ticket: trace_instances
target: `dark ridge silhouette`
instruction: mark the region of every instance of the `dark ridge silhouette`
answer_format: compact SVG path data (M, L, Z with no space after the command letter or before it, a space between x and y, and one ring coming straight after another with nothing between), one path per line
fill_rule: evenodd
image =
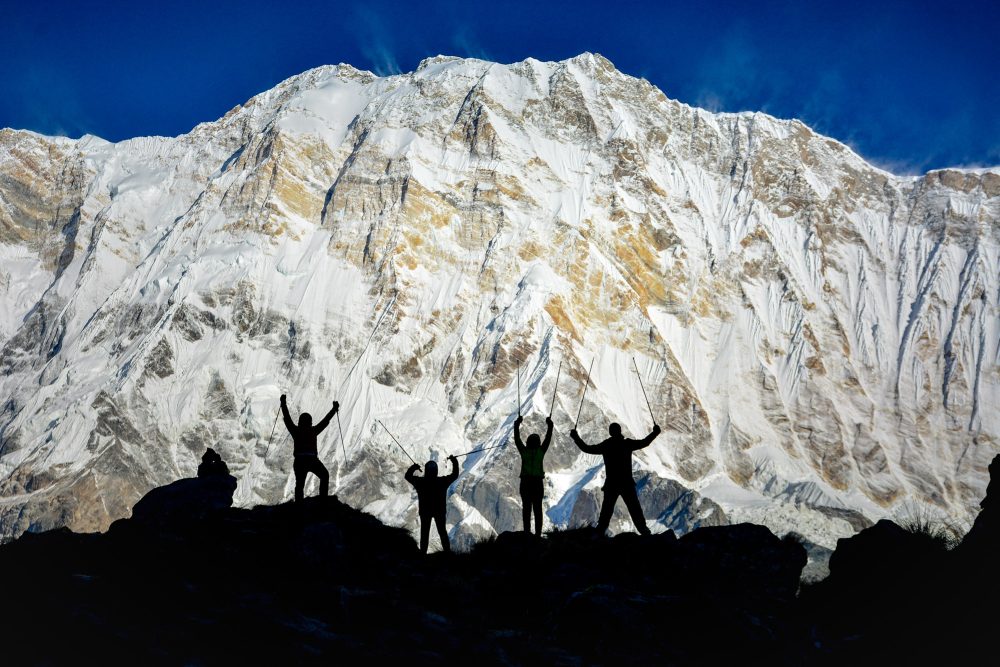
M420 551L425 554L428 548L430 525L432 521L435 523L444 552L450 552L450 543L446 528L446 504L448 487L457 479L459 470L457 457L449 456L452 467L451 473L443 477L438 477L437 463L429 460L424 467L424 476L419 477L414 474L421 467L415 463L405 472L405 479L416 489L418 496L418 512L420 519Z
M789 610L805 553L798 544L786 544L761 527L728 527L703 540L666 533L645 538L630 534L608 539L592 529L555 532L540 539L525 533L505 533L463 555L421 557L410 535L328 497L246 510L213 500L198 514L183 511L184 521L161 521L178 513L168 498L183 506L189 502L169 490L228 478L222 473L154 490L140 504L145 508L104 535L77 535L65 530L28 535L0 549L0 570L6 574L0 623L7 641L3 655L14 664L108 663L151 664L313 663L428 664L585 664L621 662L622 656L653 663L702 663L704 657L763 659L799 635ZM697 565L698 577L680 575Z
M799 591L799 577L806 560L805 549L793 538L779 539L764 527L747 524L696 529L677 540L672 532L646 536L629 533L608 538L594 528L550 532L541 538L521 532L505 533L476 545L469 553L421 558L410 535L329 497L248 509L231 508L232 481L222 462L208 452L197 477L150 491L129 519L117 522L107 534L74 534L66 529L27 535L0 548L5 603L0 607L4 664L331 664L622 664L959 664L975 660L988 665L995 627L997 540L997 462L984 510L961 546L950 551L937 539L883 521L838 544L827 580Z
M962 556L973 561L980 557L991 558L1000 554L1000 454L993 459L988 468L990 479L984 499L980 503L981 510L970 530L956 550Z
M800 596L803 613L811 620L816 662L831 664L908 664L990 664L997 659L993 640L997 618L995 610L1000 593L996 570L1000 556L1000 455L989 465L990 481L981 511L970 531L953 550L932 522L909 530L885 519L851 537L840 539L829 563L830 574L825 580L806 587Z
M613 422L609 427L610 437L599 444L594 446L589 445L582 440L575 428L569 433L575 444L586 453L603 455L606 479L603 488L603 499L597 526L597 530L602 533L606 531L613 515L617 500L620 496L625 503L633 523L640 534L647 535L651 532L646 524L636 490L636 485L632 472L632 453L649 445L660 434L660 427L655 423L651 433L643 440L636 440L624 438L619 424Z
M301 413L298 424L292 420L287 407L286 395L280 396L280 405L284 424L293 438L294 447L295 501L303 500L305 483L308 474L313 473L320 481L319 496L324 497L328 496L329 482L329 472L319 459L317 448L317 437L327 427L339 408L339 403L334 400L332 408L322 420L314 426L310 414L305 412Z
M546 417L546 434L542 441L537 434L528 435L527 445L521 440L520 426L524 418L519 414L514 424L514 438L516 447L521 459L521 466L519 492L522 500L522 508L523 528L525 533L531 533L531 516L534 512L535 522L535 536L541 536L543 517L542 507L544 495L544 457L550 445L553 427L552 417Z

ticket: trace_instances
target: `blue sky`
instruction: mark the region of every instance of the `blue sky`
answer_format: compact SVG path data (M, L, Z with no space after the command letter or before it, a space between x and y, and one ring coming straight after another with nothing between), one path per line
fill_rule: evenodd
M585 51L600 52L625 73L647 78L670 97L716 111L761 110L780 117L799 117L817 130L848 143L869 160L897 173L918 173L934 167L1000 165L1000 2L713 2L512 2L473 0L462 2L280 2L38 2L8 2L0 13L0 125L76 137L88 132L113 140L148 134L177 135L201 122L216 119L232 107L292 75L318 65L345 62L382 74L412 70L423 57L443 53L514 63L527 57L558 61Z

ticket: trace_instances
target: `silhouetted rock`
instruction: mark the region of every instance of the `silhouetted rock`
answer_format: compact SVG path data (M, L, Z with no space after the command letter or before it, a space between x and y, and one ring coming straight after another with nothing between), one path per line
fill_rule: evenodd
M829 561L830 581L850 581L852 585L866 585L874 581L884 581L895 577L902 568L917 562L925 563L942 555L942 547L924 535L906 529L884 518L872 526L850 537L838 540L837 546Z
M994 507L1000 503L1000 455L996 455L988 467L990 478L984 499L980 502L980 507L985 510L989 507Z
M851 537L840 539L829 561L830 576L806 589L802 596L803 613L815 624L812 632L818 656L832 664L866 663L926 664L935 660L950 660L957 649L953 639L937 641L953 632L954 610L949 598L952 594L954 565L946 543L920 527L904 528L888 520L883 520Z
M972 527L956 550L962 557L996 561L1000 553L1000 454L993 459L989 466L990 479L984 499L980 503L981 510Z
M747 594L769 595L778 598L792 598L798 589L801 572L807 561L806 549L794 539L779 539L766 527L754 524L743 523L734 525L706 527L692 532L680 538L676 565L688 574L697 573L709 581L711 586L718 589L738 590Z
M536 536L532 533L521 531L505 531L497 536L492 543L492 547L497 551L510 553L513 555L521 555L527 552L538 551L542 545L542 539Z
M956 661L963 660L971 665L975 660L982 663L995 662L997 650L995 644L997 608L1000 603L1000 580L997 576L997 564L1000 560L1000 454L989 464L990 479L984 499L980 502L981 510L969 532L954 551L953 573L946 580L947 586L941 608L958 611L946 614L948 624L941 633L946 641L952 641L955 648L950 659Z

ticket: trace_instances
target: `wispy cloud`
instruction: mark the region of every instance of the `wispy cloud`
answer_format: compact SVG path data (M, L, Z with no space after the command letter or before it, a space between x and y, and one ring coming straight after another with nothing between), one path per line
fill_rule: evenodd
M780 97L785 86L784 76L772 68L766 67L750 34L739 26L732 26L723 38L718 41L718 48L700 63L698 79L702 82L695 94L695 104L716 111L769 110L772 101Z
M16 129L28 129L51 136L63 136L76 138L88 133L97 133L96 124L81 102L81 95L76 85L61 72L50 67L37 67L19 73L9 81L8 92L20 100L19 112L25 123L25 127Z
M452 35L451 42L458 55L484 60L494 60L487 49L483 46L481 42L475 35L472 27L467 25L463 25L456 28Z
M402 71L396 55L397 51L394 38L392 34L379 14L364 7L359 7L354 11L357 28L356 33L358 40L358 47L374 72L381 76L398 74Z

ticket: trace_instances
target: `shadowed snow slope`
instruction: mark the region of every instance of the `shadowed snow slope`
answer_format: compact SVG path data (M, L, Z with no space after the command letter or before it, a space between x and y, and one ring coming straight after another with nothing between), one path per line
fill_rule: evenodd
M413 73L381 78L343 64L307 71L177 138L139 138L114 144L92 137L73 140L0 129L0 538L53 527L104 529L152 487L192 473L206 445L220 451L238 481L235 504L278 503L292 493L290 444L280 424L268 447L279 394L287 391L293 411L322 412L339 399L344 443L335 424L323 434L319 451L340 499L413 531L416 512L402 474L409 462L373 421L381 418L419 461L506 442L512 432L520 366L525 431L539 430L551 410L557 431L547 459L546 511L557 528L593 520L603 472L599 458L580 453L568 439L589 363L597 359L579 426L584 439L597 442L613 419L630 435L644 436L652 424L632 366L634 356L663 435L634 458L648 489L645 511L659 532L749 519L827 547L874 520L919 508L967 522L981 495L1000 431L1000 170L940 170L915 179L892 176L800 123L755 113L714 114L670 100L648 82L622 74L601 56L585 54L557 64L530 60L510 65L444 57L428 59ZM453 541L460 545L519 526L518 457L510 446L466 458L448 508ZM552 405L556 364L562 360L562 379ZM612 530L631 528L620 514Z

